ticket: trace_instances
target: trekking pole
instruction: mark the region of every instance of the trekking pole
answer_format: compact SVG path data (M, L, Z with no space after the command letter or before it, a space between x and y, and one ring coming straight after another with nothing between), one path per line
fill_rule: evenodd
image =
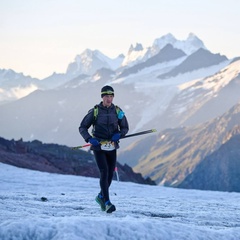
M121 139L125 138L132 137L136 136L150 133L157 132L157 130L155 129L151 129L149 130L143 131L131 134L126 135L122 137L121 138Z
M116 165L115 170L115 171L117 178L118 183L119 182L119 178L118 169Z
M84 145L73 147L70 149L75 150L77 149L87 147L92 145L89 143Z
M148 134L150 133L157 132L157 130L155 129L151 129L149 130L143 131L127 135L124 136L119 139L129 138L127 137L132 137L140 135ZM92 145L89 143L81 146L72 147L73 150L77 150L76 149L87 147ZM109 142L107 141L103 141L100 143L104 144L105 142Z

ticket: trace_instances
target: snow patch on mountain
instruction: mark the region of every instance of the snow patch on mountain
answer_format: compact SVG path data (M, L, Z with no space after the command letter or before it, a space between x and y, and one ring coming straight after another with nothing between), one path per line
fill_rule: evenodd
M173 61L169 63L160 64L148 69L144 69L144 70L136 74L131 75L130 77L118 79L112 83L116 84L123 83L127 84L131 83L135 83L135 87L136 91L141 92L146 95L147 103L146 101L146 106L140 114L141 116L138 121L134 128L133 132L140 129L157 116L161 116L168 107L171 102L176 95L182 90L184 86L190 86L197 82L204 79L208 76L214 75L216 73L227 66L230 62L230 60L225 61L217 65L212 66L208 68L202 69L197 70L190 72L166 79L158 79L157 77L161 71L162 73L164 68L166 71L174 67L176 63L183 61L185 57L180 60ZM186 110L186 106L178 106L175 111L183 112ZM192 101L189 97L187 103L192 102ZM237 62L234 64L237 65Z
M194 105L202 105L211 99L217 97L220 91L226 86L234 79L240 75L240 60L228 65L219 70L220 71L213 75L209 75L209 77L196 79L189 82L178 85L179 92L178 99L172 107L172 109L175 109L174 113L178 115L185 111L190 111L190 109L195 109ZM201 97L204 96L204 98Z
M239 60L222 68L220 71L213 75L206 78L197 79L190 82L185 83L181 84L178 86L179 90L191 89L195 91L196 90L200 88L203 89L210 89L214 93L218 92L221 88L225 87L230 81L238 76L240 72L240 60ZM218 66L213 67L217 69ZM223 63L225 65L226 63L227 62Z
M153 66L146 68L143 69L126 77L119 78L115 80L112 81L113 84L120 83L126 83L124 84L134 83L136 89L141 88L142 82L145 86L146 83L148 83L150 87L152 81L155 84L159 84L157 83L161 81L156 77L167 72L174 68L186 59L186 56L185 56L178 59L171 61L160 63L157 64ZM147 88L146 91L148 91Z

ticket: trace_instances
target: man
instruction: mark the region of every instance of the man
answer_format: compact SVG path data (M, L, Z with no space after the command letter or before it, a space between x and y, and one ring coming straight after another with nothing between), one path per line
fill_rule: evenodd
M95 200L100 206L103 211L110 213L116 210L116 208L111 202L109 196L109 188L111 184L116 164L117 154L117 150L119 147L119 139L127 134L129 128L127 119L121 109L113 104L114 93L114 89L110 86L104 86L101 90L101 95L102 101L97 105L89 111L82 121L79 128L79 132L86 142L91 143L91 150L93 150L96 162L100 172L100 186L101 190ZM93 125L92 135L89 134L88 129Z

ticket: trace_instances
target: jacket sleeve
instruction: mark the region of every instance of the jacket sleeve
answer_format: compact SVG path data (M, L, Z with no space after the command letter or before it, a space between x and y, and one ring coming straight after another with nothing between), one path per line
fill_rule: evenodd
M91 137L93 137L89 134L88 130L91 126L93 123L94 116L93 109L90 109L86 116L85 116L80 124L79 129L79 131L81 135L86 142L88 142Z
M124 116L120 121L119 119L119 124L120 132L122 137L126 135L128 133L129 129L128 121L127 120L126 116Z

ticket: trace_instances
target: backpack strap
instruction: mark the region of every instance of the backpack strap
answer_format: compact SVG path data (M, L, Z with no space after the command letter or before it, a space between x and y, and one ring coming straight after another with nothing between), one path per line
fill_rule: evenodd
M118 120L121 121L123 118L125 114L120 108L120 106L119 108L116 104L115 108L116 106L116 112Z
M120 109L117 105L115 105L117 116L121 110Z
M93 127L95 124L97 119L98 113L98 105L95 105L93 111ZM122 118L119 118L119 114L121 111L121 110L116 104L115 107L116 113L118 117L118 119L120 119Z
M94 126L98 115L98 105L95 105L93 111L93 124Z

